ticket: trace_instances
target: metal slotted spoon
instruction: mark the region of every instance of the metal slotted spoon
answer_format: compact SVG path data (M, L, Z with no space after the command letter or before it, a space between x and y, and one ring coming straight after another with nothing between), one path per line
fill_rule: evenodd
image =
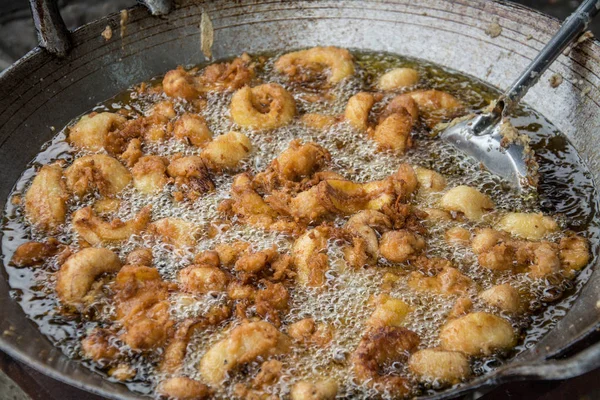
M516 143L503 143L503 134L500 124L504 116L509 115L532 86L536 84L543 73L569 45L576 41L581 34L587 29L589 23L600 10L600 0L585 0L574 13L567 18L557 33L503 95L493 104L491 108L471 117L457 119L440 133L441 138L481 163L491 172L506 179L514 186L523 189L531 184L528 156L523 145Z

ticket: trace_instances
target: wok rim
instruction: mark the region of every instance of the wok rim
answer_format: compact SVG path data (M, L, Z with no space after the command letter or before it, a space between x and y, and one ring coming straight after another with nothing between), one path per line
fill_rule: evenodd
M552 353L544 355L537 359L520 362L511 359L504 365L495 369L488 374L476 377L458 385L452 386L432 395L423 395L415 398L423 400L433 400L455 398L479 390L486 392L504 383L521 380L520 376L512 376L505 373L513 367L519 365L532 367L541 362L559 357L569 352L583 342L593 337L596 341L600 336L600 317L596 324L591 325L579 335ZM110 399L133 399L149 398L147 394L138 393L127 390L127 393L117 393L106 388L88 383L84 383L54 368L49 368L44 362L37 360L21 348L12 344L0 334L0 349L15 360L56 381L67 384L81 390ZM507 13L527 13L533 18L550 22L561 22L557 18L527 6L511 2L507 0L494 0L494 6L506 8ZM24 64L44 54L45 48L36 46L0 73L0 86L6 77L19 70ZM83 37L88 31L101 32L108 21L119 17L119 12L115 12L81 26L71 32L71 38ZM97 375L102 377L103 382L112 386L116 385L127 388L123 383L109 381L104 374L93 371ZM457 0L456 2L476 8L481 2L477 0ZM125 9L129 12L139 13L147 10L139 4ZM571 306L578 302L581 291L591 278L591 274L583 284ZM38 325L33 322L19 305L27 322L34 325L35 329L39 331ZM88 370L80 361L71 358L68 362ZM591 40L594 46L600 49L600 39L593 36ZM9 287L6 277L6 266L2 265L0 272ZM41 337L56 349L58 349L45 335L39 332ZM594 269L598 264L599 260L595 259L596 264L586 266L586 269ZM152 18L149 12L142 18ZM191 7L187 4L179 8ZM0 240L4 232L0 230ZM396 3L388 2L392 7ZM598 183L593 179L596 188ZM559 319L566 318L566 314Z

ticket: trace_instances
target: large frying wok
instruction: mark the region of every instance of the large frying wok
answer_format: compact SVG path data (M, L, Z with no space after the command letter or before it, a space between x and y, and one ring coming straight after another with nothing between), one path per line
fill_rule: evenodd
M473 76L505 89L559 27L558 21L529 9L511 4L479 0L411 0L315 1L228 0L179 3L169 14L157 17L141 6L130 9L124 37L120 37L120 15L113 15L80 28L71 35L71 49L63 59L42 48L36 48L0 75L0 207L4 208L6 198L20 174L42 145L54 135L53 127L61 128L71 119L135 83L163 73L179 64L191 64L205 61L200 44L200 23L203 12L209 16L214 26L213 57L220 58L251 52L328 44L351 48L388 51L431 61ZM600 179L600 43L589 39L567 55L561 56L525 100L567 135L586 161L597 183ZM600 366L600 343L562 360L555 362L600 329L600 271L595 271L597 254L593 264L577 278L587 281L573 307L539 343L493 373L434 397L455 396L516 379L560 379L575 376ZM11 356L56 379L110 398L140 398L119 384L111 383L66 357L38 332L36 326L10 297L6 273L2 268L0 282L0 348ZM67 52L61 41L68 33L52 29L53 10L43 7L38 10L40 24L47 27L43 44L55 52ZM559 72L565 80L557 89L550 88L547 77ZM494 39L484 31L494 21L502 27L502 34ZM108 24L113 28L113 38L107 42L100 34Z

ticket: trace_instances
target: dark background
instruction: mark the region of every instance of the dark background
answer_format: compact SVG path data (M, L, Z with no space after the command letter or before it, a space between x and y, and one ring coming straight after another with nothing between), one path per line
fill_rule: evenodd
M0 400L66 400L73 399L88 400L94 397L52 380L14 361L0 351ZM600 369L580 377L565 381L547 382L526 382L507 384L482 397L487 400L513 399L546 400L564 399L575 400L600 399ZM27 0L0 0L0 71L7 67L35 46L37 41L30 14ZM68 27L72 29L103 16L134 5L136 0L59 0L62 15ZM517 0L516 2L544 12L562 20L574 10L580 2L575 0ZM591 30L600 38L600 17L592 24Z

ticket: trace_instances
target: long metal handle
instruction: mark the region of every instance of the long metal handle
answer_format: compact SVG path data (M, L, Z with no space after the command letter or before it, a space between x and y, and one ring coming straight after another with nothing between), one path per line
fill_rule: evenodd
M574 13L567 18L557 33L546 45L540 53L531 63L521 75L503 95L504 108L507 112L518 103L531 87L537 83L541 76L546 70L566 48L580 36L587 28L589 23L597 14L600 10L600 0L585 0L577 9Z

